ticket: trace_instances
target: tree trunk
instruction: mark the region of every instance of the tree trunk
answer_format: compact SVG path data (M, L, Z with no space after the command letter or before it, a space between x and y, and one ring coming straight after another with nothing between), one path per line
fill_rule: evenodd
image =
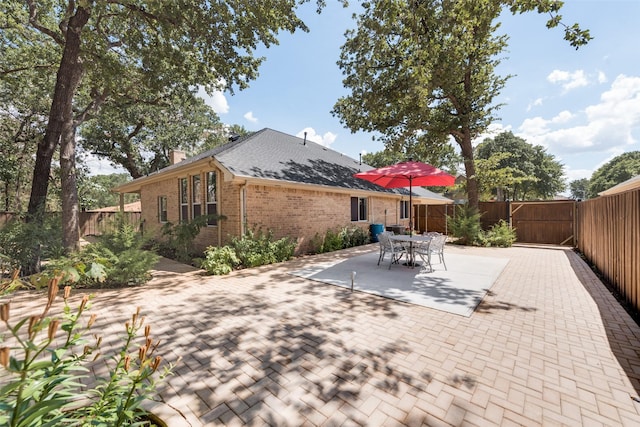
M477 177L476 177L472 143L470 134L468 130L464 130L462 138L459 142L464 163L467 181L466 184L467 188L468 202L469 206L478 210L478 201L479 203L478 192Z
M48 121L44 137L38 144L32 182L31 194L28 207L28 217L32 219L36 218L38 213L44 211L48 189L52 158L59 143L65 122L73 123L73 99L82 75L82 63L80 59L81 33L82 29L89 19L90 10L79 7L74 16L70 18L68 28L66 32L66 39L62 59L57 74L56 83Z
M43 140L38 144L27 217L31 221L35 220L42 221L42 216L38 214L44 211L47 195L53 155L64 133L68 136L69 132L73 134L73 99L81 80L83 69L82 61L80 57L81 49L81 33L90 16L90 10L79 5L75 14L70 18L65 36L65 42L62 59L57 74L55 87L48 122ZM75 157L75 144L64 148L74 151L70 154L66 152L65 156ZM72 242L74 236L65 236L65 241L72 246L64 246L68 248L75 246ZM74 227L74 225L65 224L65 231L67 226ZM74 176L72 181L76 192ZM73 220L73 215L69 215L69 219ZM70 197L69 202L71 203L74 197ZM63 200L67 197L63 193Z
M79 215L76 173L75 152L76 143L75 138L75 129L72 122L69 127L65 126L61 138L60 160L61 172L62 213L63 246L67 252L72 252L79 249Z

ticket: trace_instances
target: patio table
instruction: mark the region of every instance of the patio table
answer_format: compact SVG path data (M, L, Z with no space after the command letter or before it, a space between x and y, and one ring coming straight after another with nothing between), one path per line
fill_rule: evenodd
M390 235L390 240L405 243L409 243L409 249L408 253L409 257L409 261L405 264L412 267L412 268L416 266L415 260L414 249L414 243L418 244L418 245L426 242L430 242L433 237L432 236L416 235Z

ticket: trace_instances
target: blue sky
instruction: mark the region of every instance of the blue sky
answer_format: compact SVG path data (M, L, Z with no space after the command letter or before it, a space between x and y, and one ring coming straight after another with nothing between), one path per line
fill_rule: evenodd
M545 27L546 17L533 13L522 15L503 14L501 30L510 36L509 48L497 72L502 75L513 74L497 101L505 104L498 113L500 119L491 126L492 133L510 130L530 143L541 145L565 166L567 181L590 177L593 171L612 158L624 152L640 150L640 24L640 0L566 0L562 12L566 23L578 22L584 28L589 28L594 39L587 45L576 51L564 39L560 28L550 30ZM314 4L304 5L300 15L310 29L309 33L281 34L279 46L259 50L259 54L266 57L258 78L246 89L233 95L222 93L206 98L224 123L241 125L251 132L267 127L301 137L306 130L308 138L357 159L359 153L383 150L383 146L365 133L353 134L329 113L339 97L348 94L342 85L342 75L336 64L344 38L344 31L355 26L351 18L354 7L345 10L333 0L329 0L327 7L321 15L316 15Z

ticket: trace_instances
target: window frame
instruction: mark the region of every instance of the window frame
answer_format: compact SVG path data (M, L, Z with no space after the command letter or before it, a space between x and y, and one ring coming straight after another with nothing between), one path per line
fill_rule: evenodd
M188 178L184 177L179 178L179 218L180 222L188 221L189 217L189 191Z
M410 202L407 200L401 200L400 203L400 219L409 219L410 205L409 207Z
M161 223L167 223L168 221L168 204L167 197L166 195L165 195L158 196L157 202L158 204L158 222Z
M368 197L363 197L353 196L350 198L351 214L351 222L367 222L369 210L368 205Z
M217 218L213 215L217 215L217 175L216 171L209 171L205 173L206 179L206 198L205 202L206 206L206 215L208 215L207 222L207 226L210 227L217 226ZM213 181L213 189L211 189L211 181Z
M191 175L191 219L194 219L202 215L202 183L201 174Z

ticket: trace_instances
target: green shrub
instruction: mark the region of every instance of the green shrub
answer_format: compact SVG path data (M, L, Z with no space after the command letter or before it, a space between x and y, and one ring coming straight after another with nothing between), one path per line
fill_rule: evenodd
M369 233L360 227L354 226L345 226L340 229L340 231L336 232L332 229L328 229L323 236L316 234L312 240L311 246L316 253L325 253L347 248L358 246L370 243L370 238Z
M111 355L101 355L100 344L103 338L94 333L95 315L91 315L88 320L84 319L90 309L89 298L84 296L75 312L69 304L70 287L65 288L63 314L57 317L48 314L58 293L57 278L49 282L49 291L44 310L15 322L11 322L9 302L0 304L0 317L4 326L0 352L0 364L2 383L0 390L0 425L16 426L106 425L110 426L141 425L136 422L144 412L141 404L155 395L158 385L173 370L171 365L162 372L157 371L163 358L153 355L159 343L151 338L149 325L145 326L139 309L125 325L124 344ZM105 359L108 370L107 377L93 377L90 367L98 359ZM138 336L143 327L144 335ZM96 340L90 339L86 336L94 336Z
M107 259L100 257L93 253L93 245L89 245L80 251L69 256L64 256L53 259L48 262L45 269L41 274L32 276L30 279L32 284L39 288L43 287L49 280L55 277L59 277L62 284L71 284L75 287L98 287L106 281L108 273L108 266L115 261L116 257L112 254L111 258Z
M343 239L341 235L337 233L332 230L327 230L325 234L324 240L320 252L323 253L330 252L338 250L343 249Z
M204 253L205 257L200 263L200 268L204 269L208 274L217 275L222 275L229 274L235 268L241 264L240 260L237 256L235 251L231 246L215 247L211 246L206 249Z
M289 260L293 256L296 244L291 238L284 237L276 241L273 240L273 234L271 230L264 234L260 229L257 231L247 230L241 238L234 237L230 243L233 248L243 267L253 267L275 263Z
M76 253L51 260L47 265L43 276L34 278L36 285L56 276L60 276L63 284L72 284L76 287L117 287L143 284L151 278L150 271L158 260L158 256L152 252L142 249L145 242L141 235L136 231L136 227L121 220L112 232L106 233L98 238L98 242L88 245Z
M370 237L369 232L360 227L355 226L351 227L346 226L342 228L341 233L342 238L343 242L343 248L354 247L364 245L370 243Z
M504 220L500 220L497 224L495 224L487 231L482 234L480 240L481 245L495 247L509 247L513 245L517 239L516 231Z
M41 260L61 256L64 252L62 241L61 216L54 214L46 214L42 221L36 221L27 223L23 217L14 218L0 230L0 253L9 259L12 267L20 269L22 275L29 275L41 271Z
M177 224L169 222L165 223L161 230L163 239L155 243L157 251L164 256L185 263L191 263L199 254L193 251L193 242L200 232L201 228L206 227L209 220L213 218L217 220L223 220L227 218L222 215L201 215L190 221L183 221Z
M480 220L481 214L478 210L467 205L457 205L454 217L447 216L447 225L449 230L449 234L459 239L455 242L464 245L477 245L481 236L482 232Z

